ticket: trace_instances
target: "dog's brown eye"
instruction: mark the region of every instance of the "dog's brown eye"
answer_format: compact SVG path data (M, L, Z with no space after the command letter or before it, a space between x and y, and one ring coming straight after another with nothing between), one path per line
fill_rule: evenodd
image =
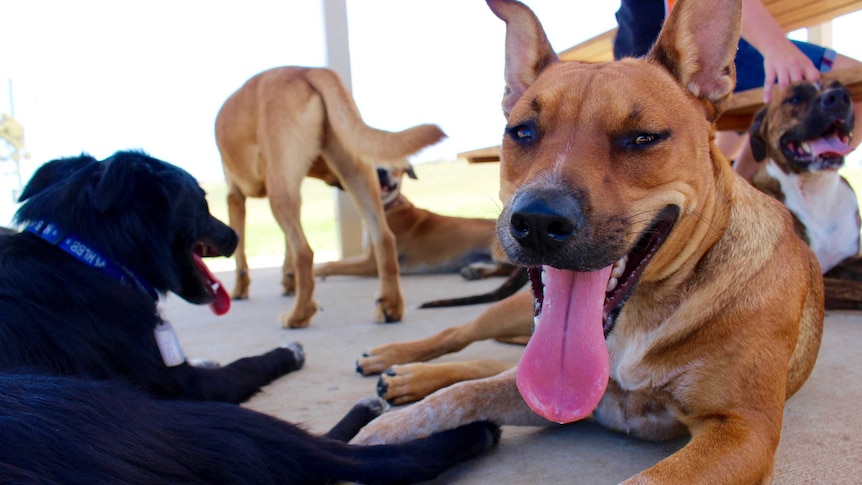
M534 141L536 137L535 125L531 122L527 122L507 128L507 133L512 140L520 144L530 143Z

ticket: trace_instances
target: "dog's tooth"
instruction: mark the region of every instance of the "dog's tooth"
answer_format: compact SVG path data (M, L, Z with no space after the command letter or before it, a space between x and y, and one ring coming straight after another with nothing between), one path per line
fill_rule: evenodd
M543 285L547 285L547 273L544 268L544 266L542 267L541 276L541 282Z
M806 154L810 154L811 152L810 144L807 142L801 142L800 147L801 151Z
M608 282L606 290L608 293L612 291L617 287L618 283L618 279L615 277L611 277Z
M533 319L533 325L534 331L539 324L541 319L539 316L535 316Z

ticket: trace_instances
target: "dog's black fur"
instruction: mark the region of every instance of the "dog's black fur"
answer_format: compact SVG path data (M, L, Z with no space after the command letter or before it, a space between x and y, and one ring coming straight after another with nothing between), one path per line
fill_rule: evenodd
M355 446L333 438L314 436L295 426L233 404L155 399L120 382L86 380L78 378L5 373L0 375L0 483L118 483L135 484L180 483L320 484L334 479L373 484L409 483L430 479L449 467L486 450L499 438L499 428L483 421L401 445ZM375 415L360 403L339 426L347 439Z
M219 368L198 368L185 363L172 367L165 366L154 336L154 328L162 322L154 299L147 292L109 277L99 270L81 262L33 234L25 231L0 239L0 369L27 365L50 374L85 375L99 379L122 378L160 397L242 402L273 380L303 366L301 347L279 348L260 356L245 358ZM193 261L195 251L201 256L230 255L238 242L235 232L209 214L204 192L191 175L178 168L139 153L121 152L102 162L87 156L51 161L37 170L20 197L24 203L16 215L19 222L49 221L97 250L107 259L134 272L159 293L173 292L192 303L203 304L215 298L206 277Z
M279 349L220 368L195 368L186 363L168 368L163 362L152 331L160 321L154 298L141 288L109 277L27 231L0 237L0 467L0 483L324 483L333 479L372 483L406 483L429 479L451 466L490 448L499 438L499 428L491 423L477 423L402 445L362 447L344 443L381 410L361 402L325 437L314 436L289 423L227 403L200 400L242 401L272 379L302 366L301 349ZM102 162L86 156L49 162L36 173L20 198L25 202L17 215L19 222L46 221L78 236L111 260L131 270L160 293L171 291L194 303L207 303L214 297L207 278L196 266L191 255L231 254L237 242L235 234L209 214L203 192L189 173L137 152L121 152Z

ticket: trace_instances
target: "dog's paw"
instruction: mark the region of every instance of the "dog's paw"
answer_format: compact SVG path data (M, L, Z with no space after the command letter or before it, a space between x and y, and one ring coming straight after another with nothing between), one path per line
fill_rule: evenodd
M421 363L413 363L404 365L395 365L386 370L378 379L377 388L378 396L393 405L401 405L411 403L422 399L441 388L458 381L449 379L434 370L440 368L433 365Z
M443 415L439 412L421 401L412 405L384 413L363 427L350 443L364 445L395 444L426 437L438 431L449 428L450 423L441 422L439 418ZM463 423L455 423L453 428Z
M301 368L305 362L305 354L303 346L298 342L293 342L288 344L282 345L280 348L288 350L292 352L296 365L297 369Z
M380 323L394 323L402 321L404 310L403 303L400 299L396 302L391 302L382 297L376 300L375 311L375 322Z
M302 305L297 302L291 312L284 312L279 316L282 328L289 329L307 328L310 324L312 318L320 308L316 301L310 300L308 304Z
M472 263L468 265L463 267L459 271L459 273L463 279L470 281L479 280L486 278L486 265L482 263Z
M370 415L377 417L389 410L390 406L385 400L378 397L367 397L362 399L355 404L355 407L362 408Z
M363 353L361 357L356 360L356 371L362 375L367 376L379 374L396 364L401 364L410 362L417 359L411 359L400 350L404 344L387 344L374 348Z

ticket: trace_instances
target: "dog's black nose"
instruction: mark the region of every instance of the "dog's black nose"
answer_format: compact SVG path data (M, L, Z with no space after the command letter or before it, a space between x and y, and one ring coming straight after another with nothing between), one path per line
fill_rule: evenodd
M820 105L824 110L840 114L842 114L848 111L851 105L851 99L849 91L842 87L828 89L820 95Z
M514 239L523 246L540 251L554 251L558 249L572 236L578 228L581 213L579 205L573 197L552 192L541 194L525 193L518 196L513 202L510 217L510 232Z

